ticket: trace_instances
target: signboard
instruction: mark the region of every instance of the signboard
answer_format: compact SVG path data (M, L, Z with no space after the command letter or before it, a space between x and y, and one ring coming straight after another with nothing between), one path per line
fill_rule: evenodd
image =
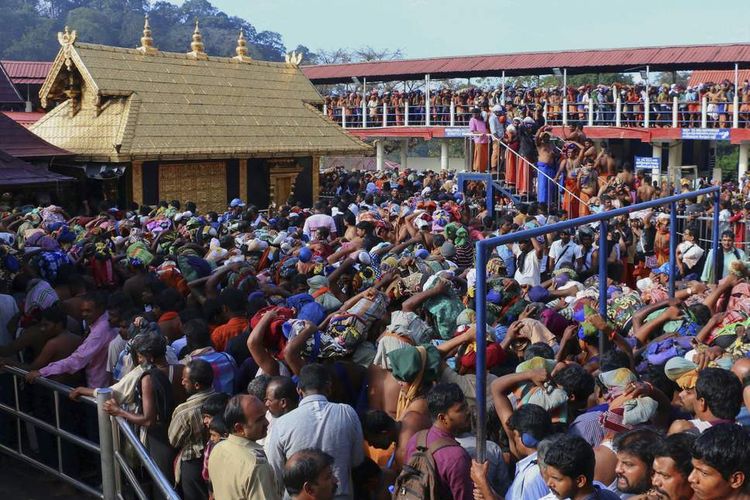
M446 127L444 130L444 137L464 137L470 135L469 127Z
M730 139L730 129L714 129L692 128L683 128L681 131L681 139L698 140L721 140L725 141Z
M661 170L661 158L653 157L645 157L635 156L635 169Z

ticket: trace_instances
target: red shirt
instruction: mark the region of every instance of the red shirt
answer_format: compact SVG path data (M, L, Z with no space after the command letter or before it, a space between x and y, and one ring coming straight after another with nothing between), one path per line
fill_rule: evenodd
M214 346L215 350L221 352L225 351L228 341L243 332L248 327L249 323L248 319L243 317L233 317L226 323L215 328L211 334L211 340Z

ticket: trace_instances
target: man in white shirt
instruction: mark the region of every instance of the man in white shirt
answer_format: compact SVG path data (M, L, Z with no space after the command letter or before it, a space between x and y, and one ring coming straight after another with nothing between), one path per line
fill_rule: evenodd
M315 214L307 218L303 227L303 234L311 238L317 230L322 227L327 227L329 230L332 238L336 238L337 230L334 219L329 215L324 212L327 206L325 201L318 201L315 206Z
M550 247L548 267L555 271L562 268L566 268L575 269L576 252L577 246L571 239L572 230L563 230L560 234L560 238L554 241Z
M538 242L536 238L528 240L524 240L512 246L513 253L516 257L516 270L513 278L521 285L539 286L541 282L540 271L540 261L544 253L542 244Z

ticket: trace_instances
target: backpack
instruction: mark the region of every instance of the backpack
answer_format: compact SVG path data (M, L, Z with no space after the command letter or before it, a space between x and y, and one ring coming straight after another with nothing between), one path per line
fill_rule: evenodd
M447 439L438 439L428 446L426 446L427 435L429 430L423 430L416 434L416 449L409 459L408 463L404 465L400 474L396 479L392 496L393 500L436 500L444 497L440 493L438 485L438 473L434 458L434 453L443 448L453 446L460 446L456 441Z

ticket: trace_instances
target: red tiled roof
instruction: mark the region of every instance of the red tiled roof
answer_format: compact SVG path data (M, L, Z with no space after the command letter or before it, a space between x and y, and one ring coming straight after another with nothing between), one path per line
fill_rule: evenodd
M734 70L716 70L714 71L693 71L689 79L688 84L690 86L694 86L703 83L720 83L726 80L734 83ZM750 80L750 70L739 70L738 75L738 80L740 87L745 80Z
M11 112L5 111L4 114L25 127L28 128L42 118L47 113L41 112Z
M3 65L0 62L0 103L7 104L13 104L22 103L23 100L4 69Z
M5 60L0 62L5 68L11 80L15 84L43 84L49 70L53 62L39 61L23 61Z
M538 74L551 74L553 68L567 68L569 73L620 72L625 70L638 71L648 65L655 71L699 69L721 69L739 63L750 63L750 44L658 47L557 51L434 58L310 66L303 67L303 72L314 83L348 82L352 76L368 78L373 81L408 79L422 79L426 73L434 79L480 76L499 76L503 70L507 76Z
M0 113L0 149L12 156L18 158L39 158L65 156L72 156L73 154L63 149L57 147L47 142L15 121L4 113Z

